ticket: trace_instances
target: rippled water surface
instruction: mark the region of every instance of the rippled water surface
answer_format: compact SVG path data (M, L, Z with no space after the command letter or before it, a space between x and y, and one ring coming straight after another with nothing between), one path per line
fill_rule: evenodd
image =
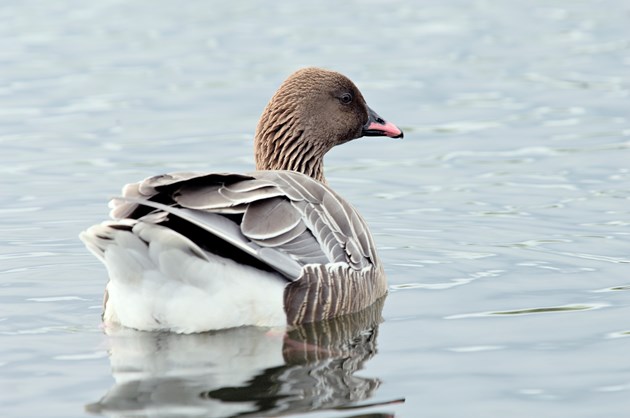
M273 416L314 411L309 417L398 416L626 417L630 411L630 70L630 5L620 1L471 1L259 2L63 1L0 3L0 336L0 415L7 417L152 416ZM378 311L280 336L251 328L189 337L123 331L108 338L101 332L99 313L106 272L78 241L77 233L107 216L106 202L126 183L168 170L252 170L251 138L260 112L281 81L292 71L306 65L325 66L345 73L359 85L372 108L405 130L404 141L368 138L334 149L327 158L327 176L332 186L360 209L373 231L391 284L378 326Z

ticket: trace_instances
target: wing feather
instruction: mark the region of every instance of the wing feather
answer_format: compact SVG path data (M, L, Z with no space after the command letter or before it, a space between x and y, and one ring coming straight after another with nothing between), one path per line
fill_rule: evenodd
M141 182L128 185L123 189L123 197L115 199L111 202L112 214L115 218L134 216L139 206L145 206L158 212L166 212L205 230L263 262L293 280L298 278L302 267L309 264L347 263L352 269L359 270L374 264L377 260L374 245L364 221L352 206L326 186L302 174L288 171L261 171L245 175L212 173L173 173L149 178ZM165 219L164 215L152 215L157 219ZM146 210L137 216L148 216Z
M290 203L286 198L273 197L266 199L252 202L244 215L241 227L243 233L250 238L264 240L284 234L303 224L302 216Z
M294 280L298 278L302 267L297 262L287 255L279 251L269 248L263 249L245 238L242 234L238 225L223 216L210 212L170 206L147 200L143 200L124 198L119 199L140 205L147 206L170 213L215 235L222 239L226 242L240 249L251 256L273 267L285 276Z

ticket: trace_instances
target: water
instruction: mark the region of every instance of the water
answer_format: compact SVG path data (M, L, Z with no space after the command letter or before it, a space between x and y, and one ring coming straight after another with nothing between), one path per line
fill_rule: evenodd
M506 2L449 0L437 3L392 1L346 2L255 2L79 1L24 2L0 4L0 172L0 394L1 416L43 417L116 416L219 416L266 408L271 415L296 414L315 408L314 417L349 417L367 413L415 416L622 417L630 412L630 275L630 123L628 119L630 84L630 5L615 0ZM392 287L383 309L384 322L376 327L373 312L362 320L329 324L291 336L268 335L254 329L187 337L124 332L107 338L98 326L105 270L78 242L77 233L106 216L106 201L126 183L154 174L177 170L251 170L251 137L261 109L283 78L305 64L343 71L359 85L372 108L405 130L404 141L371 138L339 147L326 158L330 184L358 208L372 227ZM312 344L321 347L312 358L303 351ZM358 409L330 409L350 405L365 405Z

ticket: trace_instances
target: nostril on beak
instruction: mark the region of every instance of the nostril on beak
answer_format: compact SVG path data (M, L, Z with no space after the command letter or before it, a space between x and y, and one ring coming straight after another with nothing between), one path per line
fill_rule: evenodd
M382 118L378 117L377 119L376 117L376 122L383 125L385 124L385 122Z

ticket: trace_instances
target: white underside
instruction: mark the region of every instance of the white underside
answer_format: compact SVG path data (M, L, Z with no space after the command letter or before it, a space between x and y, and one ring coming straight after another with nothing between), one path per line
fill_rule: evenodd
M283 294L287 281L279 274L262 271L201 250L192 241L169 229L158 225L133 221L133 232L110 229L106 223L94 226L80 235L87 245L106 265L110 280L107 286L108 298L104 308L104 322L147 331L164 330L180 333L190 333L249 325L264 326L286 326L286 317L283 306Z

